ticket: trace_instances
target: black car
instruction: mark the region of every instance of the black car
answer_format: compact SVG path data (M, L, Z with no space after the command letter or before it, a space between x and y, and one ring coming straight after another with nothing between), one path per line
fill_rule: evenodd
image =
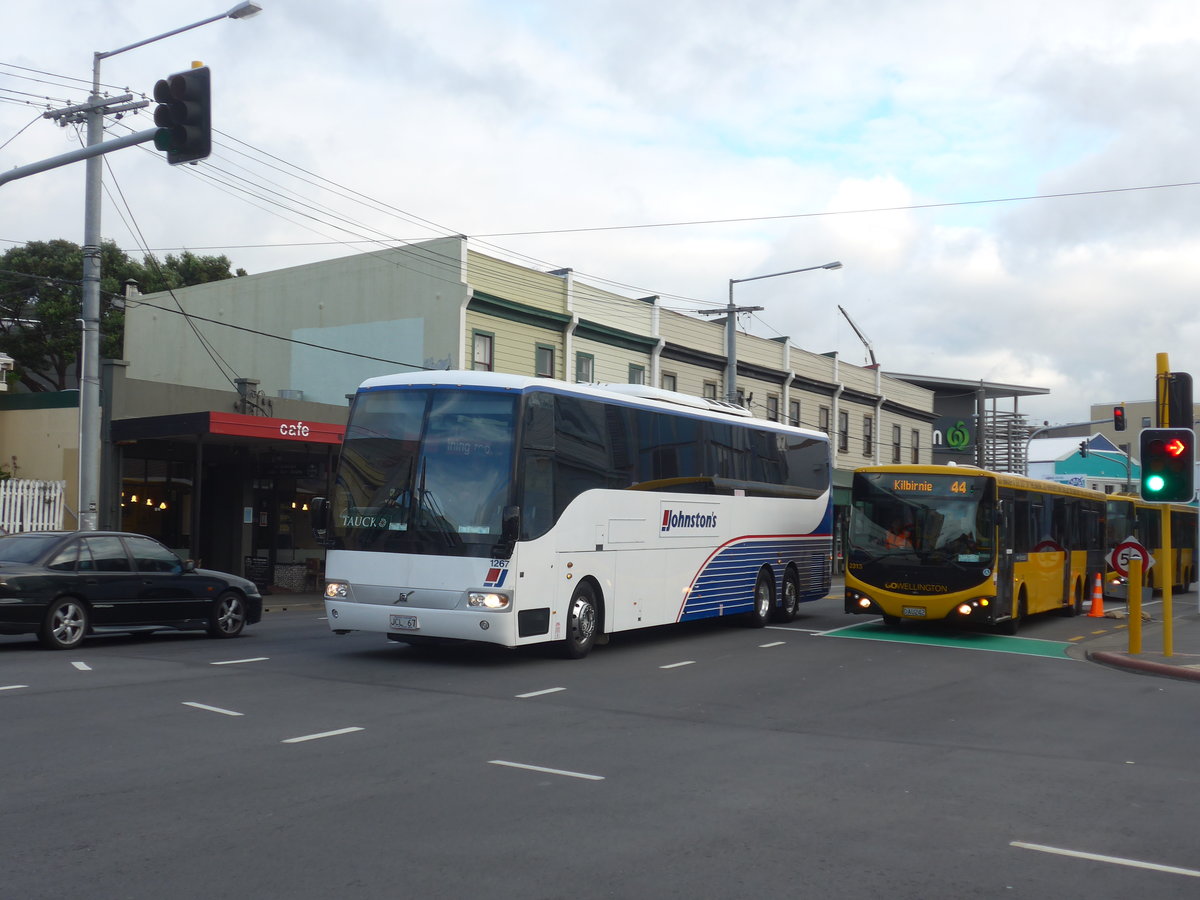
M116 532L33 532L0 536L0 634L37 634L44 646L53 649L73 649L90 633L127 632L160 629L205 629L212 637L227 638L240 634L245 625L261 621L262 597L254 583L241 577L193 567L153 538L142 535Z

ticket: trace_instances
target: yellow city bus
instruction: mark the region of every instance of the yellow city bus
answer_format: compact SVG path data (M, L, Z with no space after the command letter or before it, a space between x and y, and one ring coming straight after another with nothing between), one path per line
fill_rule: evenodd
M1163 548L1160 504L1143 501L1137 494L1114 494L1107 497L1106 526L1107 546L1111 549L1132 537L1148 550L1155 563L1143 572L1144 588L1161 594L1166 576L1170 575L1173 592L1186 592L1196 580L1197 507L1180 504L1170 504L1170 533L1172 549L1169 560ZM1126 579L1110 567L1105 578L1105 596L1117 599L1127 599Z
M1091 490L966 466L867 466L854 472L847 553L845 612L880 616L889 627L907 620L981 624L1014 635L1025 616L1054 610L1068 616L1079 614L1097 576L1104 572L1105 494Z

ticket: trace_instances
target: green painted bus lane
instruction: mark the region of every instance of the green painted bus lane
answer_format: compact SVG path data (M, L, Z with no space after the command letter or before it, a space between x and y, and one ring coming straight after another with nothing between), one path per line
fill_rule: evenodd
M979 632L968 632L945 630L919 626L892 628L877 622L867 622L820 633L824 637L848 638L949 647L994 652L1020 654L1056 658L1071 659L1067 652L1070 643L1014 636L1008 636Z

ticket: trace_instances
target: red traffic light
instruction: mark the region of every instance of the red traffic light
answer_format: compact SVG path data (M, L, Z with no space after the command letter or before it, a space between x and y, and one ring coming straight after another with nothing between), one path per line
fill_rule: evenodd
M1186 443L1178 438L1174 438L1165 442L1163 448L1166 453L1173 457L1178 457L1187 451L1188 447Z

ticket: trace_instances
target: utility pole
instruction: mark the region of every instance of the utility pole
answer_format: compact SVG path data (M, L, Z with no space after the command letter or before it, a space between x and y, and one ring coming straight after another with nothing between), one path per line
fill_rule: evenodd
M128 94L105 101L100 92L100 65L102 60L183 32L227 18L237 19L248 18L262 11L260 6L251 0L243 0L230 10L111 51L93 53L92 90L87 103L48 113L44 117L76 122L81 114L87 126L86 146L81 150L0 174L0 184L76 161L86 160L81 313L82 331L79 371L79 462L78 531L95 531L98 526L101 473L100 313L102 172L100 156L110 151L156 139L158 129L151 129L108 142L104 141L104 115L147 106L149 101L136 101Z
M728 301L727 306L721 309L695 311L701 315L726 315L725 325L726 329L726 354L725 389L726 401L737 406L738 401L736 384L737 368L736 337L737 328L736 317L737 313L760 311L765 308L760 306L751 306L739 307L734 304L733 295L733 288L735 284L821 269L841 269L843 264L839 260L826 264L740 279L730 279Z

